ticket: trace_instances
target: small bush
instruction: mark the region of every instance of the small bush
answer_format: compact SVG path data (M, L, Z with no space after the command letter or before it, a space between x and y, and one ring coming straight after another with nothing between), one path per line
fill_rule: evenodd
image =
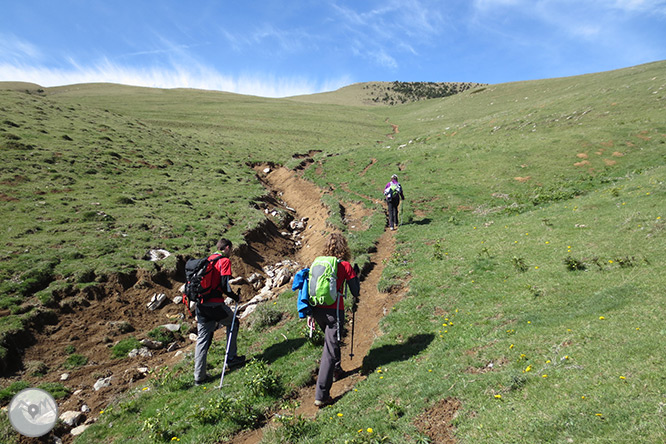
M122 358L126 357L131 350L141 348L141 343L135 338L130 338L119 341L112 349L111 352L113 358Z
M68 369L74 369L86 365L88 361L88 358L82 355L75 353L68 356L63 364L63 368Z
M563 261L565 265L569 271L583 271L587 269L587 267L585 263L581 260L576 259L570 256L567 256Z
M282 389L279 379L273 372L266 362L260 360L252 359L245 367L245 372L249 377L245 384L252 394L256 396L265 395L278 395L281 393Z
M23 381L19 381L11 384L7 387L1 390L0 391L0 403L4 404L9 403L14 396L21 391L32 386L27 382Z
M47 383L41 384L37 387L46 391L52 395L56 399L61 399L66 397L70 392L71 390L59 383L55 383L51 382L52 383Z
M166 344L172 342L176 339L174 333L167 329L163 327L157 327L146 334L152 339Z
M283 318L283 313L271 306L263 305L258 306L253 314L249 324L249 328L260 331L277 324Z
M48 366L44 362L40 361L28 361L25 366L26 368L26 372L32 376L44 376L48 371Z

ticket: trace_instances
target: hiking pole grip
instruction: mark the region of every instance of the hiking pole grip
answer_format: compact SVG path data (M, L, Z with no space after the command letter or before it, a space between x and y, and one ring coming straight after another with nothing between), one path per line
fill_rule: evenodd
M233 334L234 334L234 326L237 313L239 306L238 301L235 301L235 307L233 315L232 321L227 339L224 362L221 376L220 383L218 388L221 389L223 382L227 365L228 355L229 350Z

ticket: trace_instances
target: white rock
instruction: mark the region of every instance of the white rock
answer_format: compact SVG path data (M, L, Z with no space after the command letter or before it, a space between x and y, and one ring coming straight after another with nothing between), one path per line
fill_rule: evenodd
M156 261L164 259L172 254L166 250L162 249L153 249L148 252L147 257L148 255L151 261Z
M143 339L139 342L147 348L153 350L161 349L163 347L163 343L159 341L156 341L148 339Z
M229 279L229 284L234 285L240 285L245 282L245 278L241 276L239 276L230 280Z
M265 174L267 174L271 172L271 169L268 167L264 169L263 172Z
M175 332L180 330L180 324L176 324L170 323L172 324L164 324L160 326L172 332Z
M147 357L152 357L152 353L149 351L147 347L143 347L140 349L135 349L131 350L128 354L128 357L133 358L138 357L136 356Z
M264 301L265 300L263 296L261 295L257 295L254 297L249 301L244 304L244 306L248 306L250 305L257 304Z
M66 411L61 414L59 418L65 424L70 427L74 427L78 425L80 421L83 416L83 413L78 411Z
M60 376L60 380L63 381L65 381L69 379L70 374L68 373L64 373Z
M257 309L257 305L249 305L239 317L241 319L243 319L248 316Z
M191 341L197 341L198 335L194 333L190 333L189 336L188 336Z
M154 294L151 299L147 306L149 310L153 311L161 307L164 302L166 299L166 295L162 293L158 294Z
M74 436L77 436L83 433L89 426L89 424L87 425L85 424L72 429L70 433Z
M101 378L97 380L93 387L95 391L97 391L103 388L108 387L112 384L111 383L112 377L111 376L106 378Z

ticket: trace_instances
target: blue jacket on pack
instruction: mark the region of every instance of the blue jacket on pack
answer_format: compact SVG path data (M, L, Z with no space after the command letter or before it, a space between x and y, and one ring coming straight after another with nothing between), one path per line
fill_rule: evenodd
M292 290L299 290L297 301L297 309L299 318L305 318L312 313L312 308L309 303L308 294L308 288L309 268L304 268L295 274L292 285Z

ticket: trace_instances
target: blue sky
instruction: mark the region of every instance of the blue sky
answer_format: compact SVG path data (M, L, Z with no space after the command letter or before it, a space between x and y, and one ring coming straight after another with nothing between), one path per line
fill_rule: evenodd
M286 0L250 0L238 2L203 0L0 0L0 81L28 81L47 87L90 82L109 82L163 88L183 87L218 90L269 97L281 97L334 90L353 83L372 81L465 81L491 84L599 72L666 59L666 0Z

